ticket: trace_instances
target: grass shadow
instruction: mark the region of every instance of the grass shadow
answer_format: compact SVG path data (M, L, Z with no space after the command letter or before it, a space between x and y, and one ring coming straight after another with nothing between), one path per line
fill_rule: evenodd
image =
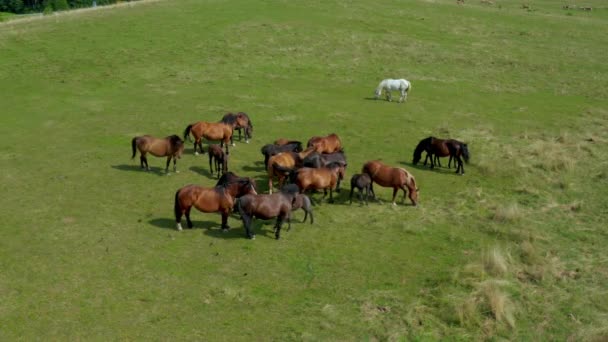
M139 166L137 165L119 164L121 165L111 165L112 168L118 170L123 171L127 171L145 173L154 175L159 176L164 176L168 174L169 173L165 173L165 169L160 167L150 167L150 171L147 171Z
M263 172L266 171L266 170L262 161L260 166L253 166L245 165L241 168L245 171L259 172Z
M208 178L216 180L218 179L217 175L213 175L208 169L208 168L197 166L192 166L188 169L191 171L199 174Z
M174 219L162 218L155 218L157 219L152 219L148 221L149 224L158 228L165 229L169 229L176 230L176 223ZM200 228L209 230L212 228L219 228L222 224L218 221L209 221L193 220L193 229L198 229ZM188 230L185 218L182 218L182 225L184 230Z

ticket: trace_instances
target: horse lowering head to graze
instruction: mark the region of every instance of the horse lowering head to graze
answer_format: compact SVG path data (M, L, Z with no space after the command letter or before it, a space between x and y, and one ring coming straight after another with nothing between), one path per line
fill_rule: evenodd
M174 172L178 172L176 168L176 159L180 159L184 149L184 142L178 135L173 135L163 138L158 138L148 135L145 135L132 138L132 159L135 158L138 149L140 153L140 160L141 168L144 168L149 171L150 170L147 159L146 154L149 153L157 157L167 157L166 167L165 172L168 172L168 170L171 159L173 158Z
M362 174L354 174L351 178L351 189L349 199L349 201L352 205L352 198L354 191L354 189L358 189L359 197L360 202L363 202L363 191L365 191L365 204L368 205L368 199L370 192L374 198L376 196L373 192L371 179L368 174L364 173Z
M228 147L229 143L232 143L232 136L233 130L236 124L236 120L233 122L229 121L229 123L223 122L212 123L200 121L187 126L184 132L184 139L189 138L190 133L194 138L194 150L195 154L198 154L197 149L197 145L200 149L201 153L205 154L202 144L202 137L209 141L220 141L220 146L225 146L226 153L228 153Z
M214 164L216 169L218 180L220 176L228 171L228 164L229 154L226 154L219 145L214 144L210 144L208 148L210 173L211 173L212 177L214 172L213 167Z
M399 102L403 102L407 100L407 96L412 87L411 83L405 79L383 79L379 84L375 91L375 99L378 99L384 90L386 97L387 101L392 101L392 96L391 91L399 91L401 95Z
M237 114L232 113L228 113L224 115L224 117L219 121L231 125L234 127L232 131L237 130L239 135L239 141L242 141L241 130L243 129L245 130L244 134L246 143L249 143L249 139L252 139L253 125L247 113L241 112L235 113ZM230 141L233 142L233 140Z
M341 141L338 135L334 133L324 137L316 136L311 138L307 143L307 147L314 147L315 152L322 153L332 153L337 152L342 150L342 146Z
M345 168L341 163L335 162L325 167L317 168L312 168L304 167L290 172L290 178L294 184L299 186L301 194L307 190L324 190L324 198L327 194L328 189L330 194L329 202L333 204L333 188L338 192L340 191L340 183L343 179L345 174ZM275 164L274 167L277 169L281 169Z
M279 183L279 188L281 188L287 176L289 171L301 167L303 159L314 151L311 147L301 152L283 152L275 155L269 158L267 168L269 193L272 193L273 189L273 182L275 175L278 179ZM279 170L278 171L277 166L283 169Z
M449 168L453 158L457 166L456 173L464 174L464 168L461 157L468 163L469 157L468 145L455 139L441 139L433 137L430 137L423 139L419 142L414 151L412 163L415 165L421 160L422 151L427 153L427 158L425 158L425 166L426 164L426 159L430 157L432 170L434 168L437 157L450 157L448 166Z
M250 178L239 177L228 171L222 176L215 187L211 188L202 187L197 185L188 185L178 189L175 195L174 211L177 229L182 231L181 221L182 215L186 216L188 228L192 228L193 226L190 216L190 211L193 206L202 212L208 213L217 212L221 213L222 217L222 222L221 226L223 230L229 229L227 222L228 216L234 205L235 199L248 194L257 194L255 187L255 182Z
M237 208L241 216L246 232L247 237L251 239L255 239L255 234L252 229L252 222L255 217L264 220L272 219L276 217L277 219L275 226L275 235L276 239L280 239L280 231L284 220L287 219L288 223L288 230L290 230L291 222L290 215L295 197L299 190L296 186L291 184L283 188L280 192L272 194L252 194L241 197L237 202Z
M282 145L272 144L265 145L261 148L261 152L264 156L264 164L266 169L268 166L268 162L269 158L280 153L285 152L295 152L297 153L302 151L302 146L301 142L297 141L290 141Z
M303 161L303 167L309 167L318 168L326 166L333 162L337 162L341 164L345 167L347 166L346 156L343 150L338 151L340 152L328 153L322 153L314 152L305 157Z
M393 188L393 193L392 204L396 206L395 199L398 189L403 189L403 200L405 200L406 193L409 191L409 197L413 205L416 206L418 199L418 189L413 175L403 168L398 168L389 166L377 160L366 162L362 169L362 173L368 174L372 181L371 190L373 192L373 182L375 182L381 186Z

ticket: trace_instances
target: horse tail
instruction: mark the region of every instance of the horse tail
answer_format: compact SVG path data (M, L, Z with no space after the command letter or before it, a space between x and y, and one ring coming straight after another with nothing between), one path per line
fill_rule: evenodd
M174 212L176 220L176 221L181 219L182 212L181 207L179 200L179 194L181 189L175 193Z
M284 167L276 163L273 163L272 166L274 170L284 173L286 175L290 175L294 170L295 169Z
M310 221L312 225L314 221L313 214L312 204L310 199L308 196L304 195L303 196L303 207L306 213L310 215Z
M136 145L138 137L134 137L132 140L131 144L132 148L132 159L135 158L136 154Z
M408 89L407 87L406 92L410 93L408 92L411 91L412 87L412 83L409 81L407 81L408 85Z
M186 140L191 141L190 136L191 135L189 135L192 128L193 124L191 124L187 126L184 132L184 140Z

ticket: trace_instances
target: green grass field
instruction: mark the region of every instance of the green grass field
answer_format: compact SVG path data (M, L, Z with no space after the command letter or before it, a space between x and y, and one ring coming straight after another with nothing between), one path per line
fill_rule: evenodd
M575 1L594 10L561 9L568 2L550 1L446 1L185 1L156 1L0 23L0 147L2 225L0 231L0 340L535 340L608 340L608 258L606 253L608 208L608 69L605 56L608 40L608 8L602 0ZM138 134L181 135L188 123L218 120L227 111L247 111L256 127L252 144L238 143L231 151L231 171L256 178L260 193L268 190L260 147L280 137L302 140L334 132L341 136L349 162L345 186L366 160L377 159L410 170L420 187L420 206L390 206L391 189L375 187L381 202L348 205L348 190L340 193L335 204L323 203L315 207L315 225L297 223L276 242L270 222L256 221L257 240L246 240L240 220L231 216L229 233L219 231L220 215L193 212L195 230L175 231L172 199L177 189L189 183L211 186L207 156L194 156L190 142L175 174L164 174L164 159L149 157L153 172L140 171L138 159L131 160L130 139ZM431 135L467 141L472 157L463 177L446 168L433 171L410 163L416 142ZM379 81L388 77L409 79L414 86L406 104L370 100Z

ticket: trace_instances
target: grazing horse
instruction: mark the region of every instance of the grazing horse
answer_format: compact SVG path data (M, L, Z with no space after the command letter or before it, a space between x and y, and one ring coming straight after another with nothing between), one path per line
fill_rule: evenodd
M298 188L294 185L288 185L279 192L272 194L261 194L263 195L253 194L245 195L237 200L237 207L242 219L246 232L247 237L251 239L255 239L255 234L252 230L252 222L255 217L264 220L272 219L276 217L277 219L275 226L275 238L279 239L283 221L287 218L288 227L290 231L291 223L290 215L295 197L298 192Z
M191 132L194 138L194 150L195 154L198 154L197 149L197 145L202 153L204 154L202 143L202 137L210 141L220 141L220 146L226 145L225 146L226 153L228 153L228 146L232 139L233 128L236 124L236 121L229 123L222 122L214 123L200 121L193 124L188 125L184 132L184 139L187 139Z
M393 187L393 193L392 204L396 206L395 199L398 190L402 189L404 193L403 200L405 200L405 196L407 192L406 187L409 192L409 197L413 205L416 206L418 198L418 189L413 175L403 168L397 168L388 166L379 161L376 160L365 163L362 169L362 173L365 173L369 175L372 181L371 190L373 193L373 182L375 182L381 186L386 187Z
M329 202L333 204L333 189L335 188L336 192L340 192L340 182L344 179L345 170L343 165L337 162L334 162L325 167L319 168L311 168L305 167L295 170L290 170L282 168L275 164L275 168L280 171L289 172L292 182L298 186L300 190L300 193L304 193L305 191L310 189L319 190L324 190L324 198L327 194L327 190L329 189L330 195Z
M352 204L352 198L355 188L358 189L359 197L360 202L363 202L363 191L365 191L365 204L368 205L368 199L370 192L374 198L376 196L373 192L371 179L368 174L362 173L364 174L356 174L352 176L351 181L351 190L349 198L350 204Z
M445 157L449 156L450 158L448 166L452 165L450 160L454 159L457 167L456 173L464 174L464 168L461 156L467 163L469 159L469 153L467 144L453 139L440 139L433 137L429 137L420 141L416 147L413 156L413 164L415 165L420 161L423 150L427 153L427 159L430 155L431 165L432 170L435 166L435 161L438 160L437 157ZM426 157L425 159L425 166L426 164Z
M310 215L310 222L312 225L314 220L313 218L313 214L312 205L311 201L309 197L303 194L297 193L292 208L292 212L298 209L302 208L305 213L305 214L304 218L302 222L306 222L306 218ZM291 185L286 185L289 186Z
M280 189L282 187L285 179L288 174L288 172L278 170L274 167L278 165L278 166L288 170L289 171L302 166L302 162L304 158L314 151L311 147L301 152L283 152L273 156L269 158L268 163L267 170L268 178L269 193L272 193L273 189L273 181L275 176L277 177Z
M392 101L392 96L391 91L400 91L401 96L399 101L400 103L407 100L407 96L412 87L411 83L407 80L403 79L383 79L379 84L375 92L375 99L378 99L381 95L382 91L385 91L387 101Z
M217 174L218 180L221 174L228 172L228 163L229 155L224 153L224 152L220 146L215 144L213 144L208 146L209 162L209 166L212 177L214 172L213 169L213 165L214 163Z
M285 152L302 152L302 146L301 142L297 141L289 141L283 145L271 144L267 144L262 147L261 152L264 156L264 162L265 168L268 168L268 162L269 158L280 153Z
M320 153L314 152L307 156L303 161L303 167L309 167L318 168L326 166L333 162L337 162L342 164L346 168L347 164L346 158L343 149L342 151L331 153Z
M162 157L167 156L167 159L165 172L168 172L168 170L171 159L173 158L174 172L178 172L176 168L176 159L180 159L184 149L184 143L179 136L173 135L163 138L156 138L149 135L145 135L132 138L132 160L136 155L136 150L139 150L140 154L140 160L141 168L145 168L149 171L150 170L146 155L148 152L157 157Z
M242 112L238 112L237 114L232 113L228 113L224 115L224 116L220 121L228 124L233 125L233 133L236 129L239 134L239 141L242 141L241 130L243 129L245 130L244 135L246 144L250 142L248 140L252 138L253 126L251 121L249 117L246 113ZM233 141L231 137L231 144Z
M324 137L315 136L311 138L307 143L307 147L313 147L316 152L321 153L333 153L342 150L342 146L341 141L337 134L333 133L329 135Z
M235 199L248 194L257 194L255 187L255 183L252 179L239 177L230 172L222 176L215 187L211 188L207 188L196 185L188 185L181 188L175 193L174 211L176 222L177 230L182 231L181 221L182 215L186 216L188 228L192 228L193 226L190 216L190 211L193 206L200 211L205 213L220 212L222 217L222 222L221 226L223 230L229 229L227 222L228 217L233 208Z

